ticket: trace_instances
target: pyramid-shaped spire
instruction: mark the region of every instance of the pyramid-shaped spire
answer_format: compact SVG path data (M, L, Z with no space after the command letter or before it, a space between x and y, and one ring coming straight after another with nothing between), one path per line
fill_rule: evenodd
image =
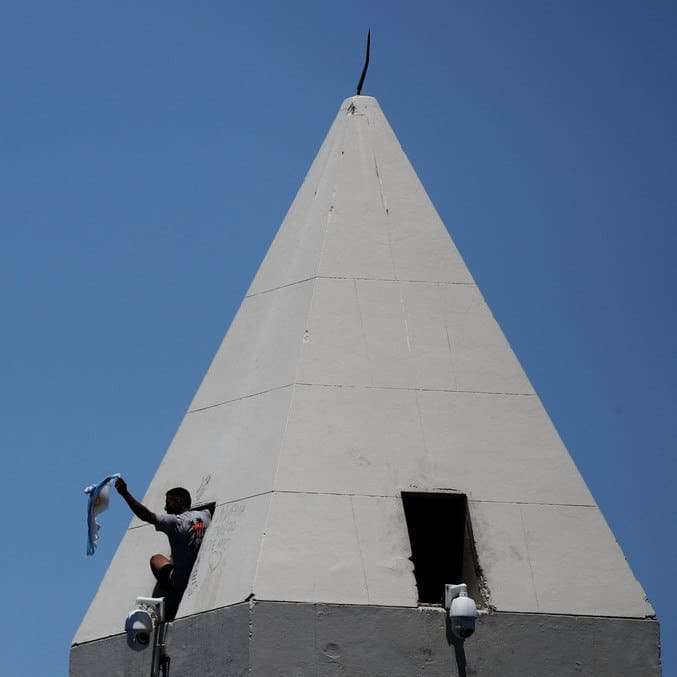
M265 601L296 604L294 613L307 613L313 628L324 605L416 610L419 600L401 492L461 492L467 496L484 607L495 613L642 619L654 614L594 501L374 98L360 95L345 100L149 488L143 503L159 511L167 488L184 484L198 501L218 504L175 623L204 622L212 610L246 607L249 618ZM153 581L147 569L147 556L166 547L162 536L134 519L75 638L76 645L119 634L134 597L151 593ZM656 639L655 622L646 636ZM444 540L445 523L437 526Z

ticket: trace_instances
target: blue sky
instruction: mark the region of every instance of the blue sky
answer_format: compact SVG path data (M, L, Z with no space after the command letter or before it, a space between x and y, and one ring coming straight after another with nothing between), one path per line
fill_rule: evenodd
M227 3L214 1L54 2L27 0L0 7L0 299L2 372L0 441L10 513L0 557L3 598L3 665L8 675L66 675L69 643L129 520L119 500L106 515L101 547L94 558L85 558L84 486L113 471L124 472L133 491L143 493L343 98L352 93L361 67L364 32L373 28L372 61L364 92L376 96L588 484L661 619L665 677L677 676L677 503L674 499L677 380L677 124L677 5L671 2L276 2ZM40 641L8 625L26 614L48 622Z

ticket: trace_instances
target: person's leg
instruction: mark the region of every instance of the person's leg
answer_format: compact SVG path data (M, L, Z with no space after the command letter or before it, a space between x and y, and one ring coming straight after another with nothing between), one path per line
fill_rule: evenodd
M171 572L172 566L171 560L165 556L160 554L155 554L150 559L150 568L155 578L164 586L169 587L169 576Z

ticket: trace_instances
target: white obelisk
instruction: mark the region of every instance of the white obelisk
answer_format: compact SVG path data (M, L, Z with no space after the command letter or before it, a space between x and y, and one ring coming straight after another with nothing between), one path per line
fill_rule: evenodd
M657 620L604 519L374 98L356 95L343 104L143 500L147 506L160 511L167 488L185 485L199 502L215 501L217 509L167 641L173 676L275 675L424 677L453 675L645 677L660 675ZM123 634L123 622L136 597L150 594L154 585L147 564L149 555L166 547L165 537L134 519L76 635L71 653L71 677L150 675L150 652L131 652ZM466 577L480 610L476 632L463 645L452 639L438 595L439 581L451 576ZM423 591L429 575L433 597Z

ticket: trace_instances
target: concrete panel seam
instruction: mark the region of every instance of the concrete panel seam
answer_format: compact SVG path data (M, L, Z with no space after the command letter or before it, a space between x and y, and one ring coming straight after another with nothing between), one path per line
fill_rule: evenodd
M369 350L364 323L363 315L360 302L358 289L356 280L353 280L355 294L357 307L360 323L361 335L368 364L370 365L369 376L373 384L373 374L372 363Z
M273 488L275 487L279 471L281 457L287 435L289 421L293 410L294 398L296 386L293 384L286 418L281 436L272 483ZM258 573L259 569L268 527L271 517L272 511L273 497L271 496L266 517L260 539L259 550L252 580L253 587L255 587L258 579ZM307 313L304 327L307 326L308 315L312 312L313 303L317 284L316 278L313 282L313 286L310 299L307 308ZM302 360L302 343L295 368L294 375L294 381L297 381L299 367ZM303 335L299 340L303 341Z
M253 587L256 586L261 559L264 548L264 544L272 512L273 496L271 496L266 517L260 539L259 550L252 580ZM275 471L273 478L273 487L275 487L279 469L281 454L283 448L286 441L288 426L291 415L293 409L295 386L293 386L292 394L290 398L288 410L279 446ZM298 370L298 361L296 369Z
M320 274L318 273L309 277L277 286L264 289L246 294L244 298L249 298L317 279L340 280L375 281L394 283L399 282L410 284L421 284L439 286L459 286L474 287L478 288L476 282L446 281L383 277L347 276Z
M559 617L566 618L600 620L626 622L631 621L641 623L658 623L656 616L647 616L643 617L635 616L613 616L601 614L599 615L594 615L578 613L563 613L523 611L515 610L502 610L492 609L487 613L482 613L482 615L507 615L530 616L539 616L557 618Z
M314 200L316 198L319 186L321 185L331 161L333 157L336 157L336 162L340 161L340 156L334 154L336 150L342 146L345 136L346 125L345 118L340 118L337 116L336 120L341 120L341 133L337 134L333 144L327 155L325 164L315 186L314 195ZM330 202L330 211L335 201L335 187L336 183L334 183L334 190ZM326 227L323 235L322 244L320 251L320 259L324 246L326 231ZM318 267L315 271L316 275L320 271L318 259ZM309 209L308 214L311 213Z
M445 281L439 281L399 278L376 277L354 276L320 275L316 276L322 279L339 280L346 280L351 279L361 281L373 281L414 284L421 284L441 286L464 286L477 287L477 284L473 282Z
M216 508L270 494L288 494L342 496L373 498L385 498L396 499L400 497L400 492L392 494L354 493L319 491L304 491L285 489L273 489L216 503ZM549 507L577 507L598 509L597 504L565 503L560 503L536 501L512 501L485 499L476 499L469 495L469 500L473 503L481 503L507 505L523 505ZM457 492L461 489L450 487L433 487L425 491ZM142 528L149 528L153 525L145 524L137 524L128 526L127 531Z
M266 294L283 289L314 280L318 276L311 276L306 278L262 290L246 294L244 298L247 299Z
M418 604L409 606L394 604L354 603L326 602L314 602L254 597L251 601L255 603L280 604L291 606L311 606L315 607L354 608L409 610L415 609L443 614L446 610L441 606ZM623 622L631 621L639 623L659 623L655 616L640 617L636 616L626 616L596 615L576 613L523 611L515 610L500 610L492 608L480 610L480 617L504 615L531 616L614 621ZM241 604L242 602L237 603L203 611L183 617L181 618L191 618Z
M385 215L385 229L388 242L388 248L392 266L392 269L396 279L398 278L392 246L392 241L390 229L389 215L389 211L384 193L384 189L382 180L378 166L375 149L372 143L372 152L375 170L378 180L381 202Z
M396 279L399 277L396 269L395 260L393 253L389 216L389 212L386 201L382 179L378 167L378 163L376 155L375 147L372 143L372 149L376 174L378 178L380 194L383 207L386 215L385 224L386 235L388 240L388 246L394 275ZM406 300L402 287L402 283L398 280L397 284L400 300L401 313L403 320L406 341L409 355L411 356L412 352L412 347L407 317ZM422 381L420 372L420 368L417 362L415 362L416 378L417 385L420 387ZM420 409L417 396L416 400L421 430L423 429ZM423 441L425 452L425 441Z
M291 387L295 383L288 383L283 385L274 387L246 395L223 401L202 407L190 409L186 412L186 415L190 414L199 413L220 406L240 401L246 399L270 393L276 391Z
M378 181L382 206L385 214L385 229L388 242L388 246L393 272L396 279L400 278L395 264L395 258L393 253L391 232L389 215L389 211L385 197L383 181L379 169L378 160L376 154L376 147L372 140L372 152L375 170ZM400 298L405 325L405 329L407 341L407 346L411 354L411 348L409 337L408 328L406 324L406 315L404 312L404 300L401 287L398 282L398 286L400 293ZM371 131L370 136L373 137L373 126L370 124ZM420 384L420 377L417 382Z
M426 440L425 429L423 423L422 414L420 406L419 398L419 394L417 391L415 394L415 401L417 410L419 427L420 431L422 444L423 448L424 456L426 464L430 463L430 459L429 448Z
M321 491L315 491L284 489L274 489L270 492L263 493L302 495L341 496L372 498L399 499L401 491L391 494L360 493ZM486 503L504 505L522 505L546 507L577 507L588 508L597 510L599 508L594 504L564 503L559 503L536 501L512 501L485 499L474 499L471 494L468 494L468 500L472 503ZM468 493L460 488L452 487L431 487L422 491L437 492ZM405 489L410 491L410 486Z
M412 344L410 336L409 327L407 318L406 303L401 283L398 283L398 289L400 297L400 305L403 321L408 352L411 356L412 350ZM421 380L420 375L420 371L417 364L416 368L417 374L417 381L420 387Z
M460 286L477 287L476 283L472 282L420 280L416 279L412 279L381 277L347 276L329 275L317 274L309 277L277 286L263 289L246 294L243 298L247 299L318 279L337 280L376 281L385 282L390 282L394 283L399 282L410 284L422 284L442 286Z
M527 557L529 565L530 575L537 611L539 611L540 607L537 588L535 583L535 579L527 535L522 506L520 503L519 509L523 535Z
M249 495L215 503L215 508L259 497L274 493L273 489ZM153 525L143 523L128 527L128 531L145 527L149 528Z
M297 381L295 385L314 387L333 388L343 388L385 390L397 390L417 392L439 392L465 394L488 395L500 396L539 397L535 392L501 392L495 391L459 390L440 388L413 387L401 386L367 385L358 385L342 383L322 383L318 382L314 383Z
M474 499L470 495L469 500L474 503L485 503L511 505L532 505L541 506L564 507L578 507L599 509L595 503L563 503L534 501L511 501L487 499Z
M322 242L315 272L316 279L322 267L322 261L324 257L327 241L327 236L335 206L336 200L336 191L337 181L335 180L325 223L324 231L322 235ZM344 117L340 138L332 149L332 154L336 148L339 148L343 146L347 128L347 124ZM336 160L339 164L342 160L343 154L339 155L337 153ZM337 170L337 177L338 175L338 168Z
M381 200L385 215L385 229L393 272L398 282L397 282L400 299L401 312L403 320L408 352L411 356L412 350L406 308L406 303L405 298L399 278L395 263L395 259L393 253L391 232L390 228L389 211L384 192L384 187L377 160L375 146L372 138L372 152L375 170L378 181ZM419 365L415 363L417 378L417 383L420 387L421 382Z
M301 606L348 608L390 609L407 610L416 609L435 612L444 613L444 609L440 606L418 604L409 606L392 604L361 603L357 604L334 602L314 602L255 597L250 595L250 598L229 604L212 608L186 615L175 620L180 621L214 613L224 609L232 608L245 603L249 604L250 609L255 610L255 606L259 603ZM486 611L482 610L480 616L516 615L521 616L537 616L544 617L601 620L624 622L631 621L639 623L658 623L656 616L615 616L603 614L596 615L576 613L523 611L515 610L500 610L491 608ZM126 633L122 632L70 645L74 646L82 646L113 637L122 637Z
M369 602L370 598L365 565L359 529L357 523L352 494L349 497L353 522L355 530L360 557L360 561L363 575L364 584L368 602Z
M349 609L352 608L366 608L379 610L384 609L410 610L414 609L429 610L433 610L443 614L445 610L441 607L414 605L409 606L393 604L359 603L323 602L290 600L266 598L255 598L256 603L295 605L300 606L328 607ZM211 610L199 613L209 613L213 610Z

